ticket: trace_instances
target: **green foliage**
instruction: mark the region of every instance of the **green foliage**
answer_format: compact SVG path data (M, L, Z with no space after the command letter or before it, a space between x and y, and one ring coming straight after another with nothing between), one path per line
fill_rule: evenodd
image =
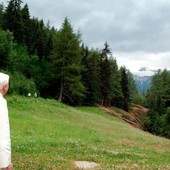
M152 124L147 124L147 129L151 131L152 132L168 137L170 137L168 130L169 130L169 124L168 120L169 114L169 108L168 108L170 101L170 85L169 87L170 81L170 73L166 70L161 71L159 70L160 71L156 74L155 75L152 80L152 84L150 89L147 94L147 103L152 113L152 114L148 114L148 118ZM156 114L155 116L154 114L155 112ZM157 128L152 128L155 127Z
M159 116L158 112L157 112L150 110L148 113L149 119L145 119L148 121L145 121L145 126L147 129L149 131L155 134L159 134L160 130L159 117Z
M110 56L109 63L110 61L111 71L111 82L110 80L112 93L111 98L111 104L114 106L118 107L122 107L122 100L123 96L121 86L121 82L120 84L121 79L121 75L119 70L118 69L117 61L111 57Z
M137 93L133 96L132 101L134 103L139 104L146 107L147 105L146 101L146 97L144 96L140 93Z
M163 118L164 121L163 122L163 128L162 132L163 130L163 135L169 138L170 138L170 108L169 106L166 110L166 114L164 115L163 116L164 120Z
M84 100L84 104L89 105L93 104L97 102L97 103L101 101L100 82L99 62L99 58L100 56L99 52L92 49L93 50L88 50L87 46L86 48L82 47L83 58L82 62L84 67L84 69L82 72L82 79L84 84L86 88L86 96Z
M30 73L31 71L30 69L31 59L27 52L26 48L24 46L15 44L13 47L13 49L9 59L8 70L12 72L18 72L23 73L26 77L30 77Z
M0 68L3 69L1 68L5 69L7 67L10 62L9 59L10 61L11 52L12 54L13 44L13 39L12 34L8 31L6 31L0 30Z
M12 89L17 93L26 95L25 94L29 91L31 86L35 91L37 88L41 96L55 98L63 102L74 105L81 104L95 104L96 102L107 106L117 106L128 110L128 104L134 96L135 90L132 77L129 71L126 74L128 82L126 89L123 89L124 85L122 84L123 76L119 70L116 60L112 56L111 50L107 42L104 44L104 48L100 50L88 50L88 48L81 47L81 32L75 33L71 24L66 17L60 29L56 30L54 27L50 28L49 22L46 26L43 21L36 18L30 18L29 8L27 4L23 5L21 0L10 0L4 11L3 5L0 6L0 26L5 30L10 30L8 31L0 31L0 68L11 73L12 75L17 74L16 80L20 82L22 80L28 83L28 85L20 83L18 84L15 82ZM24 86L19 90L19 84ZM129 96L125 95L126 91Z
M0 5L0 28L1 30L4 24L4 18L3 20L4 12L4 7L3 3L1 4Z
M65 100L66 101L71 103L72 104L76 104L78 97L80 101L84 94L85 89L81 81L81 77L82 65L81 66L82 58L80 44L80 39L79 34L75 34L71 25L67 18L65 18L64 22L61 28L58 32L58 37L56 40L54 50L52 51L51 60L53 64L54 76L54 80L59 82L59 92L55 91L56 95L58 95L58 100L61 101Z
M129 98L129 100L132 101L134 97L138 94L137 89L134 78L133 74L129 71L131 70L127 70L128 82L128 84L129 88L128 86L130 95Z
M24 34L23 38L23 42L29 49L30 41L30 37L32 33L32 31L30 27L30 20L31 22L30 18L29 9L27 4L25 5L24 6L21 10L22 19L23 25L23 30Z
M150 90L147 95L147 101L149 108L156 110L160 113L158 114L164 114L165 112L164 106L165 108L166 106L166 102L167 104L169 100L170 102L170 85L169 87L170 81L170 74L166 69L161 72L160 70L154 77L153 77L151 86Z
M35 94L33 93L38 93L37 88L36 90L36 86L33 80L29 79L26 78L23 74L19 73L15 72L17 73L11 75L10 78L10 85L9 94L16 94L25 95L25 97L28 93Z
M121 83L122 96L123 94L122 102L122 106L121 106L124 110L128 111L129 105L128 107L129 103L128 105L130 97L130 96L129 81L127 71L125 67L121 67L120 70L121 78L120 85Z
M22 17L21 6L22 1L20 0L10 0L8 5L5 10L4 17L4 29L7 30L7 29L12 32L13 32L14 38L14 40L18 43L24 43L24 25Z
M52 78L51 63L47 62L44 58L40 61L39 62L38 56L31 56L31 67L30 65L31 71L31 76L34 81L39 92L42 97L52 97L50 96L54 97L52 87L51 89L50 83L52 80Z
M104 45L104 47L101 52L100 63L99 62L100 74L100 84L101 82L100 87L101 85L100 89L102 96L102 104L105 105L110 105L110 101L112 100L109 99L111 94L112 94L112 88L111 79L112 75L110 62L109 61L109 57L111 56L111 52L108 44L107 41Z

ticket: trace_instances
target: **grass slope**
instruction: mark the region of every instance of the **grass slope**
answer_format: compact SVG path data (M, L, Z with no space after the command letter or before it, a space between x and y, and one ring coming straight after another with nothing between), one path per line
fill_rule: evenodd
M38 98L30 98L18 96L7 96L11 127L12 151L12 157L15 170L71 170L75 169L74 165L74 161L84 160L87 161L93 161L100 164L99 169L103 170L124 169L134 169L138 170L145 169L161 169L166 170L170 169L170 140L154 136L150 134L133 127L95 107L70 107L54 100Z

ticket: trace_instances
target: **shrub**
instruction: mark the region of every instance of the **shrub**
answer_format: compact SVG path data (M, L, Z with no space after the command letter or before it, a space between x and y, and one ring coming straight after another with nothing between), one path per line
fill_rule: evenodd
M38 93L37 88L36 90L36 86L33 80L31 79L27 79L23 74L19 73L15 74L12 74L10 77L10 83L9 94L13 94L26 95L29 93L30 93L34 94L35 92Z
M132 101L134 103L139 104L143 106L146 106L146 100L145 96L141 95L143 94L137 93L136 93L133 98Z

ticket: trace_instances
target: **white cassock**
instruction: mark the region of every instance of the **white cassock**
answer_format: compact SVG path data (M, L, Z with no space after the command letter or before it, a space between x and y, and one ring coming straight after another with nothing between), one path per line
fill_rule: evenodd
M4 99L2 94L0 92L0 168L4 168L9 166L11 163L11 148L10 131L9 121L8 112L7 103L5 99Z

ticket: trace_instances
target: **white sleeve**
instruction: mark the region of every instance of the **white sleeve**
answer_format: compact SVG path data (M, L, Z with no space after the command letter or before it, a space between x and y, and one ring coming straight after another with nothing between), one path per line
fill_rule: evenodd
M9 166L11 163L11 149L10 132L9 122L8 113L7 104L5 99L1 97L0 98L0 168L4 168Z

